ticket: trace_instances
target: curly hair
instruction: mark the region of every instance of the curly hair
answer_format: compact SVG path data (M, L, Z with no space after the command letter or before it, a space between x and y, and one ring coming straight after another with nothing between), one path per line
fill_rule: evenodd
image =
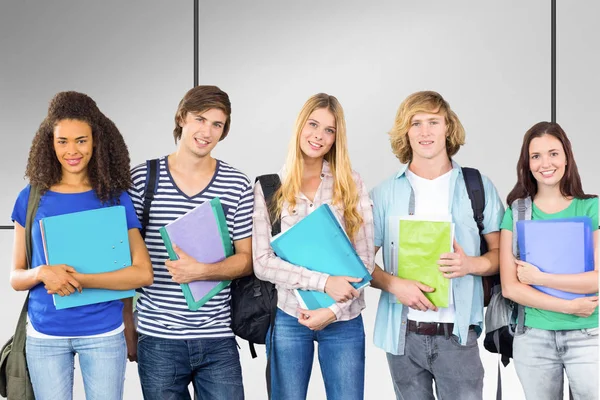
M71 91L57 93L50 102L47 115L41 124L33 139L29 154L25 175L29 180L30 184L38 186L43 193L62 180L62 168L57 158L54 147L54 129L57 123L63 120L78 120L86 123L91 127L93 142L93 153L87 168L89 182L99 199L103 202L117 202L119 196L131 186L130 165L129 153L123 137L114 123L99 110L94 100L85 94Z
M413 117L419 113L428 113L444 115L447 128L447 136L446 149L449 157L454 156L465 142L465 131L460 121L457 116L451 109L449 104L439 93L432 91L422 91L411 94L403 101L398 110L393 127L389 133L391 146L394 153L401 163L405 164L412 161L413 154L408 137L408 132Z

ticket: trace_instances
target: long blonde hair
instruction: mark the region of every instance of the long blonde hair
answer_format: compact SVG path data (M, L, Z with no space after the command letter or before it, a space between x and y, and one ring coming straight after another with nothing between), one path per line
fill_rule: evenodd
M276 218L280 217L285 201L290 211L296 206L296 195L300 193L303 175L304 162L300 145L301 133L311 113L317 109L327 109L334 115L336 127L336 135L334 144L324 158L329 164L334 180L332 204L342 209L346 232L352 241L364 220L357 210L358 196L358 191L352 175L352 170L347 149L347 141L345 119L342 107L335 97L324 93L320 93L309 98L302 108L297 118L293 137L289 145L285 166L286 173L280 188L274 195L274 208L273 213Z

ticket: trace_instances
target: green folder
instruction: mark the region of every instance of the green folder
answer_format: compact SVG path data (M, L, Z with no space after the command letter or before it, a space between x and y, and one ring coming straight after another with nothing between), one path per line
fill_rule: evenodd
M399 220L398 265L397 277L418 281L428 286L435 288L434 292L424 294L436 307L449 307L449 296L450 280L444 277L437 263L441 254L452 252L452 223L414 220Z
M223 209L218 197L195 208L159 230L168 253L171 260L178 260L177 256L173 249L173 242L187 254L199 262L209 264L219 262L233 254L233 249ZM230 284L230 280L220 281L210 281L195 281L188 284L180 284L189 309L195 311Z

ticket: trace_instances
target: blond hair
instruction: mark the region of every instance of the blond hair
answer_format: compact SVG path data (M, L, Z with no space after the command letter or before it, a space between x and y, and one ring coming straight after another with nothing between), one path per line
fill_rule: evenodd
M309 98L302 108L297 118L293 136L289 145L285 166L286 173L281 186L274 196L274 207L273 214L276 218L280 217L285 201L290 211L296 206L296 195L300 193L302 181L304 164L300 142L301 133L311 113L318 109L327 109L332 113L335 119L336 136L334 144L324 157L329 164L334 179L333 198L332 204L342 209L346 232L352 241L364 220L357 210L358 196L358 190L353 178L351 164L348 155L346 129L344 114L341 106L335 97L323 93L319 93Z
M392 150L401 163L409 163L413 159L413 154L408 137L408 131L411 125L412 118L417 114L422 113L427 113L444 115L447 128L446 149L449 157L454 156L465 142L465 131L460 121L457 116L451 109L449 104L439 93L432 91L420 91L412 94L405 99L400 106L396 115L394 125L389 133Z

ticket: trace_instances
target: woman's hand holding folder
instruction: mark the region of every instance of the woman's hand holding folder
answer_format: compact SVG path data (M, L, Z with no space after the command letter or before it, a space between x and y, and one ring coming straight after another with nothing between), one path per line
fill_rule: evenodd
M359 297L359 292L349 283L353 282L356 283L362 281L362 278L358 278L347 276L329 276L326 281L324 290L326 294L330 296L337 302L343 302L354 299Z
M43 285L47 290L48 294L57 294L62 297L67 296L77 291L82 292L82 285L75 279L71 273L75 272L75 269L67 265L61 264L59 265L43 265L38 267L38 279L45 284Z

